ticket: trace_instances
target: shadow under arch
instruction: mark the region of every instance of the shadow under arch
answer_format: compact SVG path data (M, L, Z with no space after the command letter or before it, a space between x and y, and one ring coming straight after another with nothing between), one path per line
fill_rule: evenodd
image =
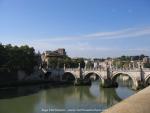
M87 80L91 79L89 80L93 79L90 77L94 77L93 80L102 80L102 79L101 75L98 74L94 72L91 72L87 73L84 77L85 80Z
M150 85L150 74L145 78L145 82L146 86Z
M117 83L117 78L121 76L128 76L130 81L131 79L132 81L132 87L133 87L135 83L134 82L133 78L128 74L126 73L117 73L113 75L112 80L113 83Z
M75 75L70 72L65 72L62 77L62 80L70 82L74 82L76 79Z

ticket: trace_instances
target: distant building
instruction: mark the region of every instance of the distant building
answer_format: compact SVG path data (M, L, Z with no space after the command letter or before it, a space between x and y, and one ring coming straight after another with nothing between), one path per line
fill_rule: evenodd
M143 63L149 63L150 61L149 62L149 57L144 57L143 59Z
M107 65L109 65L111 68L112 66L113 59L109 58L110 59L105 59L96 58L92 59L86 59L84 60L85 64L85 67L89 67L87 66L89 62L93 64L93 68L96 69L107 69Z
M64 48L60 48L55 51L55 52L61 55L66 56L66 52Z
M54 51L46 51L41 55L42 63L46 65L47 67L49 64L49 62L48 62L50 58L60 58L60 59L64 57L65 55L66 57L66 52L64 48L60 48Z

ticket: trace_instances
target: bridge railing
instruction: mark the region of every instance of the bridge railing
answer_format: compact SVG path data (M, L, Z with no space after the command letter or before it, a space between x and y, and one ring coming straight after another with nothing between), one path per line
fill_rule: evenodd
M86 71L106 71L106 69L100 68L84 68L81 70Z
M132 72L136 72L141 70L138 68L131 69L127 68L119 68L115 69L115 68L110 70L115 71L119 71L130 72L128 71Z
M120 71L129 72L127 71L133 72L140 71L140 69L138 68L130 69L132 68L111 68L110 71ZM79 68L66 68L65 70L62 68L60 69L46 69L46 71L55 71L53 70L57 71L61 71L59 70L65 71L79 71ZM83 68L80 70L85 71L107 71L107 69L101 68ZM150 71L150 68L143 68L143 71Z
M94 68L81 68L82 71L106 71L106 69ZM65 71L75 71L79 70L79 68L66 68Z
M128 69L122 68L118 68L120 69L111 69L114 71L134 71L132 72L136 71L140 71L140 68ZM150 71L150 68L144 68L141 70L146 71Z
M114 71L140 71L140 69L139 68L129 69L123 68L119 68L115 69L117 68L113 68L109 70ZM95 68L83 68L80 70L85 71L106 71L108 69ZM65 71L75 71L79 70L79 68L66 68ZM150 71L150 69L144 69L142 70L146 70Z
M143 68L143 71L150 71L150 68Z
M131 69L127 68L110 68L110 71L140 71L140 69L138 68ZM86 68L88 69L83 69L81 70L88 71L107 71L107 69L99 68ZM142 69L145 70L149 70L150 72L150 69Z
M77 68L66 68L65 71L76 71L80 69Z

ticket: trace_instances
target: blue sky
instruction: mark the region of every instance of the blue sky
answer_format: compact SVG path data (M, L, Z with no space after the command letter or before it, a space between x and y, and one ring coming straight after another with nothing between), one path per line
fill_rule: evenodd
M10 43L14 45L22 45L27 44L34 47L37 51L54 50L58 48L65 48L69 56L76 57L105 57L109 56L113 57L123 55L135 55L142 54L150 55L150 0L0 0L0 42L4 44Z

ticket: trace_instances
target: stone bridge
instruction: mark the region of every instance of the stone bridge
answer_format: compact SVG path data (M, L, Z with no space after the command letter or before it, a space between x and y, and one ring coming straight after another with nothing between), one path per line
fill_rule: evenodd
M78 68L74 69L64 69L64 75L71 75L76 79L82 79L84 80L90 78L91 76L95 76L95 77L100 79L102 83L103 86L109 87L113 85L116 81L116 78L121 75L123 75L127 76L132 79L133 83L133 89L137 89L138 88L142 85L147 85L148 83L149 78L150 80L150 69L146 68L134 69L127 69L129 70L121 69L109 69L109 68L105 70L97 69L83 69Z
M82 81L86 80L90 80L90 77L94 77L101 80L101 85L104 87L112 87L116 86L116 78L121 75L123 75L127 76L132 79L133 85L133 89L137 89L142 86L145 86L149 84L148 82L150 79L150 69L146 68L142 68L130 69L117 69L107 68L106 70L102 69L83 69L79 67L77 68L73 68L55 69L50 69L44 70L43 68L43 72L47 73L48 71L52 77L53 75L53 78L59 78L59 80L65 80L66 78L70 81L75 81L77 82L78 80Z

